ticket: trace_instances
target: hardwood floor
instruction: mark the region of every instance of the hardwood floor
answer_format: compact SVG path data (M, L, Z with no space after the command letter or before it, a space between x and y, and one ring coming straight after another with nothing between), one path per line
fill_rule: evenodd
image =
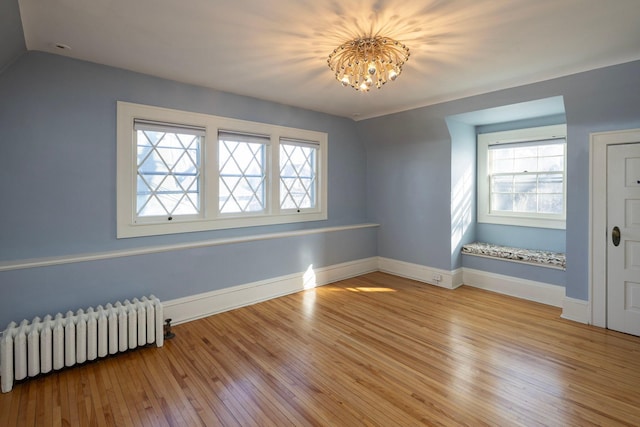
M146 348L18 384L11 393L0 394L0 426L52 425L91 426L165 425L178 426L360 426L467 425L640 426L640 338L562 320L559 309L467 287L451 291L381 273L373 273L174 327L177 336L162 348Z

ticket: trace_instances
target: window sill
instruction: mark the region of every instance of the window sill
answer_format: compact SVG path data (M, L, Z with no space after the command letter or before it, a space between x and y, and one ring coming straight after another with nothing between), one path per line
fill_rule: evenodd
M566 220L549 218L538 218L504 215L489 214L485 213L486 214L479 214L478 219L478 223L484 223L500 225L507 225L525 227L543 228L552 229L559 229L563 230L566 229Z
M175 220L170 223L166 221L162 222L136 223L128 223L123 217L118 224L117 233L117 239L125 238L151 236L216 230L234 228L239 228L270 225L286 224L303 222L327 220L327 216L326 212L303 212L299 213L289 213L277 215L261 215L242 217L222 217L215 219Z

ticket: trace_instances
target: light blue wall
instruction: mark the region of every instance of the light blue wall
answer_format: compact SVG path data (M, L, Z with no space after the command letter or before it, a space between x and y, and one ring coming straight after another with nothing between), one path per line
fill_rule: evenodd
M566 124L564 103L561 95L548 98L534 100L458 114L447 118L447 123L457 123L458 127L466 125L467 135L462 136L458 133L454 133L450 125L452 148L458 146L462 148L461 153L457 156L473 156L472 162L476 163L477 147L476 138L477 134L559 124ZM477 241L496 244L523 248L547 250L561 252L565 251L566 234L564 230L534 228L530 227L519 227L482 223L476 223L473 239ZM474 172L473 178L474 196L477 183L477 176ZM472 138L468 136L469 128L475 130ZM466 145L460 144L459 139L467 141ZM451 169L455 172L455 162ZM475 202L473 206L475 214L476 208ZM459 264L453 264L455 269Z
M464 244L473 242L476 238L477 230L476 219L477 215L476 202L477 198L476 185L476 132L473 126L448 117L446 121L451 137L451 270L456 269L462 266L462 260L461 249Z
M445 109L432 107L433 114L425 115L421 109L358 122L359 138L367 143L367 210L372 221L381 224L379 231L378 252L380 256L447 270L451 268L451 222L450 205L451 183L451 145L445 118Z
M640 99L638 87L640 80L640 60L631 63L580 74L572 78L560 79L559 84L566 87L565 98L568 132L568 210L567 215L571 220L567 222L567 295L574 298L588 300L588 280L589 192L589 134L593 132L640 128Z
M287 230L348 224L365 220L365 160L362 155L363 146L358 140L351 120L164 80L130 72L42 53L27 53L0 77L0 133L2 144L0 163L0 191L5 206L15 206L21 209L0 209L1 236L0 261L121 249ZM316 222L117 240L115 236L116 100L127 101L326 132L329 136L329 220Z
M566 235L565 230L550 229L531 227L523 227L482 223L476 225L476 241L519 248L536 249L557 252L565 252L566 248Z
M358 122L358 133L367 144L368 204L369 215L382 224L379 236L379 255L447 270L455 265L449 254L452 231L447 227L451 201L451 140L446 131L445 118L536 100L563 96L568 129L567 188L568 192L566 242L567 265L566 278L567 297L588 300L588 226L589 132L640 127L640 98L636 89L640 74L640 60L629 63L495 92ZM513 275L526 276L525 271L516 267ZM419 184L426 187L417 192ZM514 120L506 116L504 122ZM561 238L553 244L561 245Z
M588 149L590 132L640 127L640 100L635 89L640 73L640 61L358 122L286 106L182 84L135 73L41 53L27 53L0 74L0 189L2 204L0 211L0 261L106 251L322 226L348 224L371 220L382 224L380 230L367 229L179 251L49 267L0 272L0 323L55 311L91 305L153 292L164 300L305 270L310 263L317 267L378 255L446 270L459 266L458 244L451 238L456 222L451 193L469 163L470 127L461 119L465 114L549 97L564 96L568 129L568 215L566 235L567 272L544 272L515 264L461 260L463 266L566 285L568 297L584 299L588 298ZM329 220L321 222L118 240L115 235L115 100L122 100L329 132ZM462 237L462 242L481 237L485 231L472 225Z
M359 142L352 120L165 80L127 71L42 53L31 52L22 56L0 75L0 225L0 261L4 261L100 252L238 236L366 222L366 164L363 144ZM329 218L325 221L116 240L116 100L133 102L326 132L329 139ZM179 297L306 270L309 264L319 267L376 255L375 228L263 241L67 265L0 272L0 324L57 310L91 305L152 292L162 299Z
M477 223L476 236L477 241L521 248L536 249L558 252L566 252L566 234L565 230L528 227L521 227L482 223ZM564 106L561 99L559 99L560 106L549 105L547 111L523 112L523 114L543 114L543 116L507 122L487 124L475 127L477 134L506 131L510 130L560 124L566 124L566 116L564 112ZM550 109L552 113L560 107L563 113L555 114L549 114Z
M289 274L306 271L310 265L316 268L375 256L376 248L375 228L367 228L345 231L216 246L69 264L0 272L0 323L3 329L8 322L71 310L152 294L163 300L167 300L254 282Z
M446 118L450 128L452 148L459 146L459 157L472 156L472 161L476 164L477 146L477 134L567 123L562 95L549 98L539 99L464 113ZM477 223L473 229L472 240L506 246L564 252L566 248L566 234L565 230L510 226L484 223ZM461 266L532 280L564 286L566 282L566 275L564 271L550 270L546 268L507 263L484 258L461 256L459 248L452 248L452 257L458 255L458 260L452 259L452 269ZM456 123L458 128L466 126L466 134L456 133L450 123ZM473 173L473 194L476 198L477 175ZM453 175L456 173L455 160L452 164ZM469 136L469 129L473 129L473 136ZM475 215L477 206L474 202L473 208ZM457 233L452 228L452 237Z
M497 259L493 259L469 255L463 255L463 263L464 267L514 277L550 284L562 286L566 286L566 276L565 271L556 269L541 267Z
M26 51L21 19L17 0L2 0L0 3L0 74L15 60Z
M476 126L476 130L477 134L486 133L506 131L533 127L546 126L562 124L566 124L566 115L564 112L564 107L562 97L557 97L559 102L562 104L562 113L550 115L548 115L548 111L523 112L520 114L542 114L544 115L539 117L530 115L530 118L506 122L494 123L480 122L485 124ZM559 108L557 105L552 107L554 111ZM518 105L515 106L517 109Z

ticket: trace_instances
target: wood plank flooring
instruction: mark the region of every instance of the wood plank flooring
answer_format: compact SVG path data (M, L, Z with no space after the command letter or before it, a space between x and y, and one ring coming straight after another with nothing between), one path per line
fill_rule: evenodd
M177 336L162 348L146 348L17 384L11 393L0 394L0 426L412 426L416 425L569 426L640 426L640 338L562 320L559 309L467 287L451 291L380 273L373 273L174 327Z

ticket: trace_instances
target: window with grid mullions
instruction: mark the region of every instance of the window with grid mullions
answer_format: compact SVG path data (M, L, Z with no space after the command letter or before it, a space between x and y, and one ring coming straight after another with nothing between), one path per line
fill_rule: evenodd
M564 152L565 144L564 140L552 140L523 143L514 143L489 146L490 190L491 194L490 207L490 212L519 212L562 215L564 208Z
M548 228L564 228L566 215L566 124L483 134L478 135L478 222Z

